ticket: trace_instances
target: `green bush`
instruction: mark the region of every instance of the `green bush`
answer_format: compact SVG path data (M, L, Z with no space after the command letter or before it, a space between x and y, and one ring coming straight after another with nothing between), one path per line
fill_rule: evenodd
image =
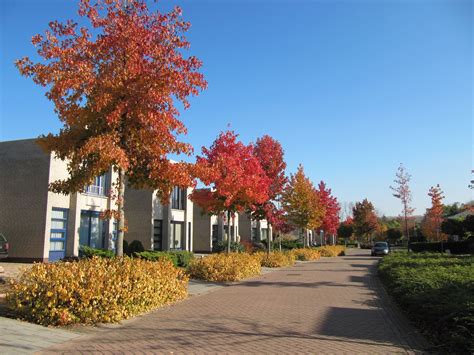
M284 239L282 240L281 241L281 246L282 250L287 250L298 249L303 248L303 244L302 242L297 240L292 240ZM280 246L280 242L279 241L275 241L271 244L273 244L273 248L274 250L278 250Z
M153 262L136 258L103 258L94 256L77 262L39 263L24 271L17 280L11 280L11 288L7 295L7 300L11 309L21 318L43 325L64 325L76 323L95 323L116 322L187 297L188 279L183 270L175 268L170 261L164 260Z
M101 249L97 249L86 246L80 246L79 252L79 256L82 258L91 258L94 256L96 256L104 258L113 258L115 255L113 251L109 250Z
M222 252L226 252L227 250L227 241L220 241L218 242L213 244L212 251L213 252L221 253ZM235 242L231 242L231 252L235 252L242 253L245 251L245 246L240 243Z
M145 250L142 243L138 240L133 240L130 244L129 243L125 249L125 243L124 246L124 253L129 256L133 256L135 253L139 253L145 251Z
M384 257L379 266L379 274L388 291L407 314L439 348L440 352L454 353L474 353L474 303L474 256L452 256L435 253L428 253L408 254L404 252L397 252Z
M152 261L159 261L168 260L172 262L175 267L178 267L178 259L176 254L168 253L169 252L155 251L145 251L141 252L138 252L134 254L134 256L145 260Z
M142 251L144 252L135 253L134 256L150 261L169 260L172 262L175 267L182 267L187 268L190 262L190 261L194 259L194 253L187 251L172 251L168 252L158 251Z
M467 240L455 242L420 242L410 243L409 247L412 251L417 252L444 252L447 250L449 250L451 254L474 254L474 239L467 239Z

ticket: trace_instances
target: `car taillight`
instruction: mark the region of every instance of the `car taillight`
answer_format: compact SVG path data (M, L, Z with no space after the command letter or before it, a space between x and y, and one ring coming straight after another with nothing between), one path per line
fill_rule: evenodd
M7 243L5 243L5 250L8 250L9 248L9 244Z

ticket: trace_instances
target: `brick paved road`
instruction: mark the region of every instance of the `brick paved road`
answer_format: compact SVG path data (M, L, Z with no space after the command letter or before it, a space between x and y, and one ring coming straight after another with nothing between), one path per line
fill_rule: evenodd
M207 353L211 352L242 353L371 353L411 353L423 348L426 344L394 309L374 275L376 259L366 255L351 255L338 258L325 258L317 262L303 263L284 269L235 285L226 287L204 295L193 297L178 304L155 312L126 323L122 326L79 338L48 349L49 352L76 352L131 353Z

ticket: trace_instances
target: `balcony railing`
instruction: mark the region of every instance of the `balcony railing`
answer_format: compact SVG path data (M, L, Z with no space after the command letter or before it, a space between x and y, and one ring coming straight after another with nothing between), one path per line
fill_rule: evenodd
M103 186L93 185L88 185L85 192L89 194L93 194L96 195L105 196L105 190Z

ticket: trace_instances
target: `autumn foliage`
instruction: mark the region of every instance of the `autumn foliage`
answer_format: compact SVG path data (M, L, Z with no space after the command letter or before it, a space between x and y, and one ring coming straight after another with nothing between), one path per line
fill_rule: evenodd
M353 209L353 223L352 221L353 229L355 234L359 239L363 237L370 239L372 233L376 231L378 227L378 222L374 207L372 203L365 198L362 202L357 202Z
M324 214L321 225L318 227L321 229L328 235L336 235L339 224L339 216L340 206L336 198L332 194L331 189L327 187L325 183L321 181L318 186L317 192L319 196L319 202L324 210Z
M224 211L239 212L249 209L254 209L257 204L264 203L268 198L268 189L270 182L254 153L252 145L246 145L237 140L238 135L231 131L227 131L220 134L210 148L202 147L202 156L198 156L195 168L195 173L204 184L212 188L197 190L191 195L191 199L202 207L207 212L217 214Z
M441 233L441 224L443 221L443 214L444 210L442 201L444 197L441 189L439 185L431 187L429 191L428 195L431 199L431 207L427 209L426 213L421 226L422 231L424 236L429 240L439 241L440 240L446 240L448 235Z
M320 202L319 197L310 179L306 176L302 165L300 165L296 173L291 175L289 182L285 188L282 195L282 205L287 215L290 222L295 226L302 229L313 229L321 225L324 217L324 209Z
M144 0L99 0L95 1L79 0L79 14L89 24L89 28L80 26L72 20L63 23L52 21L44 35L37 34L32 40L42 61L34 63L27 57L18 60L16 64L21 74L32 78L35 83L47 88L46 96L54 103L55 111L63 125L59 133L41 137L38 142L47 151L68 162L69 178L53 182L50 187L52 191L65 194L80 191L96 177L105 173L112 167L118 172L117 190L119 229L118 253L121 253L121 241L124 228L123 203L124 181L137 188L150 188L156 191L164 203L168 203L169 195L174 186L188 186L193 183L185 163L172 164L167 158L167 154L190 154L193 148L188 144L178 141L177 135L187 133L184 124L177 118L179 113L175 103L180 101L185 108L189 107L188 97L198 93L208 85L199 70L202 64L195 56L185 57L184 52L191 46L185 35L191 25L181 18L181 11L178 7L166 14L150 11Z

